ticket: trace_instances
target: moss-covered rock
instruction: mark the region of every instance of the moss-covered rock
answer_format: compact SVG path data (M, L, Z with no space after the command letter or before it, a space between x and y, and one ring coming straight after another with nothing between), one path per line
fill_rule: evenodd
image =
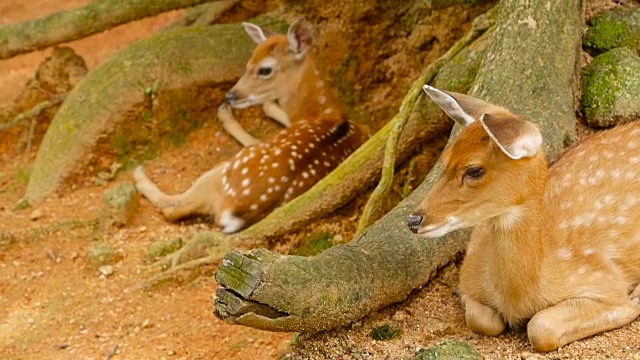
M640 58L633 52L626 48L618 48L597 56L592 63L587 66L584 72L584 86L581 106L588 124L593 127L609 127L619 123L628 121L640 116Z
M122 256L115 250L111 244L105 241L106 242L101 242L92 244L88 249L87 258L91 265L97 269L104 265L108 265L116 263Z
M138 193L133 184L127 183L121 183L107 190L103 197L103 206L100 218L100 227L102 230L106 230L112 227L123 227L128 223L134 211Z
M583 43L585 50L594 56L615 48L622 47L626 47L636 50L640 48L640 8L616 8L611 10L602 12L593 17L589 21L589 28L583 39Z
M454 340L449 341L445 341L437 345L420 352L416 357L416 360L479 360L484 358L473 348L475 347L465 342Z

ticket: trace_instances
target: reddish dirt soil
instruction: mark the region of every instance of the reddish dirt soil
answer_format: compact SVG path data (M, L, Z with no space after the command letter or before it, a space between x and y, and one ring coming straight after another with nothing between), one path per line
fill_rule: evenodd
M50 199L36 208L14 213L12 207L23 193L25 184L23 177L35 152L24 156L10 152L5 142L0 167L0 245L0 257L0 359L104 359L111 353L122 359L272 359L286 352L293 335L266 332L230 325L214 317L210 300L216 286L211 276L203 276L183 286L163 286L151 291L142 291L137 288L144 279L139 268L146 263L147 247L154 238L193 233L202 229L203 225L174 225L164 222L153 209L146 207L133 225L114 234L112 243L123 257L114 267L114 275L104 278L87 260L88 249L95 244L91 222L98 216L104 187L90 186ZM91 69L104 59L135 40L146 37L180 17L181 11L174 11L157 17L141 20L68 44L83 57ZM28 80L33 77L38 66L53 50L48 49L0 61L0 107L10 104ZM28 3L17 0L7 0L0 3L0 23L16 22L87 3L80 0L37 1ZM182 173L185 184L198 174ZM36 221L29 220L34 210L43 216Z

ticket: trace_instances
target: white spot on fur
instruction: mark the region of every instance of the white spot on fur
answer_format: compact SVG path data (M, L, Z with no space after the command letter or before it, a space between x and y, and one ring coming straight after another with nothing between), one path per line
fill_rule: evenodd
M264 202L268 201L267 200L267 195L265 194L261 194L260 196L260 200Z
M592 248L587 248L583 250L583 254L584 256L588 256L594 253L594 249Z
M247 196L250 195L250 190L251 189L247 188L243 190L242 193L243 196Z
M324 105L326 101L326 97L324 95L320 95L318 98L318 102L322 105Z
M258 206L257 204L254 204L250 205L250 210L257 210Z
M281 180L282 183L287 183L289 180L287 176L282 176L280 180Z
M573 254L571 249L567 248L562 248L560 249L559 249L557 254L561 259L568 260L572 258Z
M250 184L250 180L249 178L245 178L241 183L242 187L248 187Z
M248 172L248 167L247 169L246 167L241 170L241 175L246 175Z
M322 112L325 114L331 114L333 111L333 109L331 108L327 108Z
M244 224L244 220L240 218L233 216L229 210L226 210L221 213L220 220L220 224L219 224L222 228L222 233L232 233L236 232L241 229Z
M322 80L318 80L316 83L316 87L318 88L322 88L324 85L324 81Z

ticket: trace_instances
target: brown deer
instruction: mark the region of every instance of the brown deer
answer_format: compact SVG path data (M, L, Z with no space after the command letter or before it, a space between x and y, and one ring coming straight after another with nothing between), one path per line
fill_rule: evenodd
M349 121L337 97L325 83L315 66L309 50L311 45L311 32L303 20L292 23L286 35L273 34L253 24L244 24L246 31L259 43L247 65L246 72L225 98L231 105L240 108L253 105L268 104L265 110L281 120L292 120L290 125L268 142L253 142L249 140L245 147L230 160L222 162L196 180L189 190L177 195L168 195L162 192L145 174L141 166L135 170L134 175L138 191L161 210L167 219L173 221L195 214L210 214L225 234L236 232L260 220L278 206L289 201L307 190L332 170L366 139L359 127ZM227 120L235 121L227 105L221 105L219 112Z
M591 136L567 150L556 164L548 169L540 133L537 126L503 108L466 95L442 91L426 85L424 90L447 114L464 127L454 144L442 155L443 172L409 220L409 227L413 232L429 238L439 237L453 230L475 226L461 270L459 288L467 325L475 332L489 336L501 335L507 324L513 327L526 324L530 343L537 351L551 351L576 340L626 325L640 316L640 122L631 123Z

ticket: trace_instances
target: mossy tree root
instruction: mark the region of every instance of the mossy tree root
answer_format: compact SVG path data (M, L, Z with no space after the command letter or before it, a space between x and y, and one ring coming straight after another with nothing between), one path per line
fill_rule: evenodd
M217 0L165 0L161 1L147 0L97 0L84 6L33 19L20 23L4 25L0 27L0 59L10 58L17 55L46 48L55 45L83 38L109 29L121 24L173 10L189 7Z

